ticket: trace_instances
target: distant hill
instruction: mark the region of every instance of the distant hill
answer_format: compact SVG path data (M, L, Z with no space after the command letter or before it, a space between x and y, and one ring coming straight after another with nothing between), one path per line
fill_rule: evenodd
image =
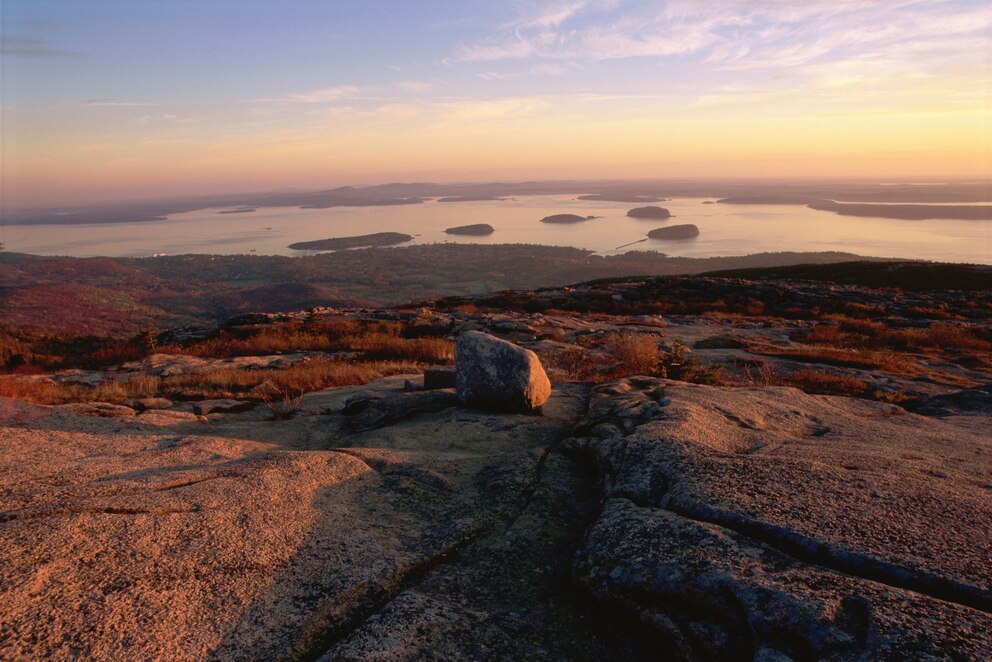
M767 253L748 256L698 259L666 256L657 252L637 251L605 257L582 249L519 244L501 245L437 244L390 248L358 249L298 257L250 255L185 255L144 258L84 258L46 257L0 252L0 317L9 327L64 334L130 334L150 324L163 328L220 321L248 311L279 312L318 306L390 305L445 296L485 294L502 290L559 286L593 279L633 275L691 274L722 269L849 261L859 257L848 253ZM298 283L311 289L272 290Z
M876 262L859 261L828 264L805 264L777 267L762 267L716 271L705 274L709 276L732 277L754 280L799 280L825 282L877 288L890 287L911 291L940 290L992 291L992 266L922 262L898 262L887 265L880 265Z

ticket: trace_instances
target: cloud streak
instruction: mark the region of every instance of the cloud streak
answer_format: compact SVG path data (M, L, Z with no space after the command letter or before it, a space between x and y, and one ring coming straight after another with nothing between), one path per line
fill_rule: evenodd
M340 85L313 90L305 93L290 94L283 97L254 99L245 101L245 103L286 105L309 104L323 104L359 98L362 92L361 88L351 85Z
M94 107L144 107L155 106L159 104L144 102L128 102L105 98L95 98L93 99L83 99L78 102L80 105Z
M82 54L74 51L57 48L50 42L46 40L32 37L18 36L4 36L0 42L0 54L9 57L40 59L69 59L82 58Z

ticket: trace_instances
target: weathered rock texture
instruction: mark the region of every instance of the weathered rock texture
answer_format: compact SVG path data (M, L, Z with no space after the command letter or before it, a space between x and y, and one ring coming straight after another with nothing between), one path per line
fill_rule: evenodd
M367 385L308 394L293 420L267 421L261 408L200 423L152 409L126 418L94 417L0 399L0 659L280 660L284 659L807 660L987 659L992 648L992 533L992 446L987 409L942 403L941 417L923 417L889 404L804 394L794 389L708 387L650 378L628 378L597 386L561 383L539 417L462 409L451 390L403 392L401 376Z
M285 424L269 423L256 411L213 423L206 437L199 423L159 421L157 412L119 420L82 416L0 399L0 659L82 659L257 660L315 658L422 574L485 532L498 540L527 502L547 449L563 436L581 411L583 391L564 393L559 403L549 402L545 417L503 415L407 404L440 392L401 394L394 380L364 388L382 396L371 407L391 414L388 427L353 427L351 418L338 413L355 388L309 396L304 413Z
M576 575L594 596L629 612L670 639L684 659L749 659L783 654L793 659L980 659L992 652L992 571L986 559L992 542L986 522L992 518L990 441L963 428L916 416L892 405L812 395L786 388L716 388L634 378L595 389L585 427L590 437L569 442L596 459L603 477L604 507L576 556Z
M456 342L455 357L455 374L457 395L464 404L480 408L515 412L532 411L541 408L551 394L551 384L536 354L531 351L485 333L474 331L467 331L460 334Z

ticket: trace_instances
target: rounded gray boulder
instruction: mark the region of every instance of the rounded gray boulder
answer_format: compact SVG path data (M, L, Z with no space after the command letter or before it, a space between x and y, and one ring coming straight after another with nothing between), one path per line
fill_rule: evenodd
M530 412L538 409L548 400L551 390L551 384L536 354L531 351L485 333L474 331L465 331L457 338L455 352L455 383L457 396L462 403L469 406L493 410L513 412Z

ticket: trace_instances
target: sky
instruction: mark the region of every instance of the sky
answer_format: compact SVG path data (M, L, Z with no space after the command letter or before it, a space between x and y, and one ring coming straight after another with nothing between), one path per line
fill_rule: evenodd
M127 199L410 181L450 182L547 179L762 179L808 178L925 181L992 178L992 3L982 0L652 0L3 0L0 4L0 149L0 197L7 208Z

